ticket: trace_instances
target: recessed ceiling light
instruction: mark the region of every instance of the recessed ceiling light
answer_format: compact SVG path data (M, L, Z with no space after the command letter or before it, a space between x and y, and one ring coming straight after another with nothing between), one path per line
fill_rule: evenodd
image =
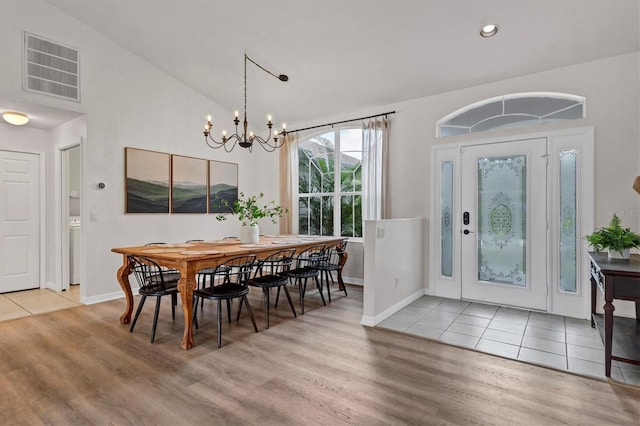
M13 125L22 125L26 124L29 120L28 116L26 114L18 112L7 111L2 114L2 118L7 122Z
M484 26L480 29L479 34L483 37L491 37L497 34L499 28L498 25L494 24L489 24Z

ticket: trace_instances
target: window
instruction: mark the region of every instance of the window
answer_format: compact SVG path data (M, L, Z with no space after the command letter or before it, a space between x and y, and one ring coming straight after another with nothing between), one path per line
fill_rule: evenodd
M564 150L559 152L559 204L560 204L558 221L560 234L559 239L559 261L560 269L559 273L560 291L572 293L577 293L577 263L578 243L579 239L576 221L577 193L577 164L579 159L577 157L578 151L575 149Z
M448 115L437 122L437 137L466 134L510 127L516 127L536 125L566 120L572 120L584 118L586 113L584 97L569 94L559 93L537 92L533 93L517 93L484 100L464 107Z
M298 155L298 230L299 234L341 236L361 239L363 233L362 212L362 159L363 155L362 128L342 127L300 140Z

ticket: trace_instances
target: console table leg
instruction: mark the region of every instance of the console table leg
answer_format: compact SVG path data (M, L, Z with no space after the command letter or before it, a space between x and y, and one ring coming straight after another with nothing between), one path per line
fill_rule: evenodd
M605 340L605 373L606 377L611 377L611 366L612 346L613 324L613 313L615 309L613 305L611 300L607 300L603 306L604 312Z
M591 287L591 327L595 329L595 324L594 315L596 311L597 289L597 284L592 275L590 279Z

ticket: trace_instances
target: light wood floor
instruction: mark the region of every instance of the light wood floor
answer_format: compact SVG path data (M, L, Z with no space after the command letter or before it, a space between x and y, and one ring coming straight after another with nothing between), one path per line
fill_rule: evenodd
M239 323L224 324L223 347L217 350L213 304L206 306L192 351L178 349L182 333L181 313L172 324L168 297L164 302L155 344L149 344L152 304L146 307L133 334L117 321L124 307L124 299L0 323L0 424L117 424L202 425L206 424L257 425L316 424L331 425L346 424L369 425L407 424L590 425L637 425L640 418L640 389L582 377L405 335L359 326L362 310L362 289L350 286L348 298L335 291L333 303L323 308L313 295L306 299L306 314L293 319L285 304L272 313L270 330L265 330L260 292L252 292L251 299L261 332L255 335L244 312Z

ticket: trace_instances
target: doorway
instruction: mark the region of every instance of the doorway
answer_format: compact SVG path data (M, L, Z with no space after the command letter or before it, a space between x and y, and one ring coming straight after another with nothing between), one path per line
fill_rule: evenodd
M425 293L441 297L535 310L578 318L588 318L590 314L590 296L587 246L582 236L593 230L594 188L594 131L592 126L489 139L471 139L463 142L435 145L432 150L431 201L429 252L429 280Z
M76 145L65 147L60 150L61 162L61 187L62 227L63 231L62 246L62 276L61 291L72 290L79 295L81 254L81 210L80 206L81 200L81 145Z
M40 155L31 153L7 151L0 151L0 192L2 199L0 206L0 272L0 293L37 288L41 288L41 162Z
M546 252L546 192L547 142L546 138L528 140L512 141L465 147L460 151L461 173L461 208L462 214L461 259L462 299L547 311Z

